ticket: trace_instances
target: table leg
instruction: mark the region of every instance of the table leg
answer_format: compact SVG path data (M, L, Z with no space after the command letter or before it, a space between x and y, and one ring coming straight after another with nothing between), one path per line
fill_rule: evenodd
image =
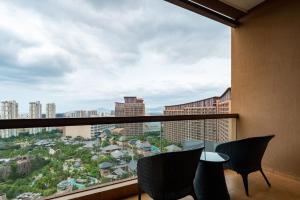
M205 162L200 161L198 167L195 178L194 183L195 192L197 196L198 200L230 200L230 197L227 188L224 174L223 165L222 163L207 162L203 161Z

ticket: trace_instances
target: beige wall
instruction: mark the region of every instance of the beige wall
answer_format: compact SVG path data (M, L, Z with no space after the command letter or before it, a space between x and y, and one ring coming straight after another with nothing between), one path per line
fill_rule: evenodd
M270 133L276 134L276 137L271 142L264 159L265 166L270 167L279 172L284 173L300 178L300 0L272 0L255 9L246 17L242 21L242 26L236 29L232 29L232 111L240 114L240 119L238 125L238 138L242 138L262 135Z
M78 136L80 136L86 139L90 139L91 137L91 127L90 125L87 125L83 126L68 126L64 127L64 128L63 132L64 136L72 136L70 137L74 138Z

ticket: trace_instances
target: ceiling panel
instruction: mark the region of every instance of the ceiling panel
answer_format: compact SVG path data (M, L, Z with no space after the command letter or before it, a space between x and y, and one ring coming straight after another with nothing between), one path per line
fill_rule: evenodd
M247 11L253 8L259 4L265 1L266 0L220 0L220 1L229 5L243 11Z

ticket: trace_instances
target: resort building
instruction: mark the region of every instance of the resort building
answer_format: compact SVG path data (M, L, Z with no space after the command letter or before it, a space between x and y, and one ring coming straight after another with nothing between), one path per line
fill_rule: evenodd
M198 140L219 141L227 141L231 139L231 124L230 119L208 119L204 120L199 120L179 121L163 122L163 137L170 141L177 143L181 143L187 140ZM231 90L229 87L221 96L217 97L213 97L193 102L182 104L177 105L165 106L164 115L186 115L217 114L221 114L230 113L231 109Z
M97 134L101 133L105 130L111 130L116 126L113 124L101 124L97 125L93 125L77 126L67 126L63 128L63 132L64 136L69 136L73 138L78 137L82 137L85 139L92 139L97 137Z
M134 97L124 97L124 103L115 102L115 116L117 117L121 117L140 116L144 116L145 114L145 107L144 100L140 98ZM119 124L115 126L118 128L124 128L125 134L128 135L139 135L143 134L143 123L130 123L126 124Z

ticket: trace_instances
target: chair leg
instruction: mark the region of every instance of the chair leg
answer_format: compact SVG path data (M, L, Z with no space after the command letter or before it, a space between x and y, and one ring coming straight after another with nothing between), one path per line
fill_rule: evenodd
M198 200L196 194L194 193L190 196L192 196L194 200Z
M262 169L260 169L260 171L264 178L269 187L271 187L271 185L267 178Z
M194 189L193 188L191 195L192 196L194 200L198 200Z
M242 176L245 190L247 196L249 196L248 187L248 174L245 175L244 173Z
M140 188L138 188L138 200L142 200L141 199L142 192Z

